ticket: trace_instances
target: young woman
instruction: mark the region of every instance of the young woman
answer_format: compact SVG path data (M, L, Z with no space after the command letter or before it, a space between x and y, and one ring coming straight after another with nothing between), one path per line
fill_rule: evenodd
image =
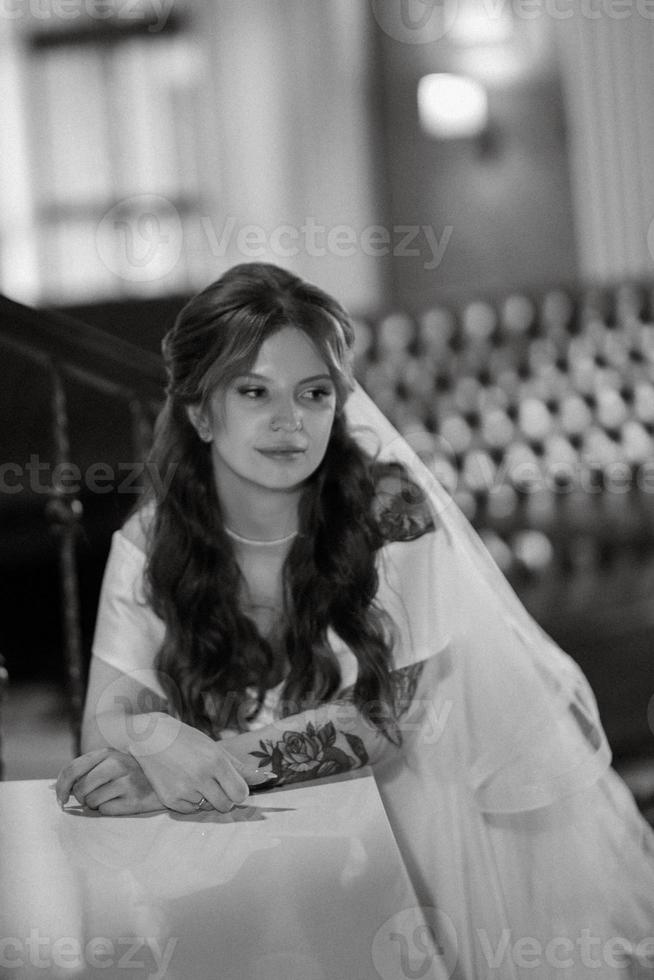
M238 265L189 302L163 342L169 385L153 443L156 484L114 540L103 584L83 728L84 754L60 773L57 792L108 815L159 809L227 809L246 800L250 787L308 780L370 764L417 893L423 905L436 908L457 938L456 977L641 977L654 972L654 838L610 764L610 755L591 691L576 665L530 619L461 514L351 376L352 325L340 305L317 288L272 265ZM540 944L540 962L521 944L530 939Z

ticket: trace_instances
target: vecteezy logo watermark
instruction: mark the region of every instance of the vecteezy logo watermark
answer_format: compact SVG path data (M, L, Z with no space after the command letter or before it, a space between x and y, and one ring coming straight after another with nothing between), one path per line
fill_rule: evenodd
M417 906L404 909L387 919L374 936L371 951L374 968L382 980L447 980L454 972L458 958L458 937L452 920L442 911L434 907L422 907Z
M374 17L382 30L394 40L409 44L424 44L436 41L444 37L452 27L456 19L458 11L458 0L372 0L372 9Z
M410 736L412 740L426 746L435 746L443 736L454 705L453 700L413 697L395 721L395 727L402 737ZM243 730L256 708L256 699L245 698L238 692L229 691L218 697L207 691L204 698L205 708L214 719L217 728L233 727L237 730ZM367 701L360 706L348 700L338 700L330 703L329 720L339 730L349 730L359 725L374 735L377 729L373 719L380 715L387 717L387 705L379 700ZM311 699L288 698L279 700L276 710L280 720L271 723L282 735L287 729L286 717L310 712L315 709L315 702ZM142 738L150 737L153 729L144 721ZM114 704L121 703L114 696Z
M565 970L566 974L577 965L592 970L601 970L604 966L614 970L628 969L635 962L650 969L654 964L654 937L647 937L635 942L621 936L605 937L594 936L589 928L584 928L576 938L565 936L553 936L548 939L525 936L514 938L511 929L505 928L494 943L484 929L478 929L477 934L483 955L490 970L503 970L509 964L522 970L534 970L546 965L550 971Z
M259 225L251 224L238 226L235 216L229 216L220 229L216 229L211 219L205 216L200 219L213 257L224 257L230 249L235 249L243 258L257 260L271 255L285 260L303 254L318 258L326 257L349 258L357 254L362 254L370 257L423 258L423 269L431 271L440 266L454 229L452 225L444 226L440 239L432 225L394 225L390 228L380 225L370 225L360 230L346 224L327 226L318 222L311 216L305 218L301 225L281 224L269 231Z
M103 4L93 0L0 0L0 19L14 20L25 19L41 22L69 22L77 20L92 21L130 22L137 21L147 23L147 30L153 34L164 30L175 0L107 0Z
M654 0L483 0L482 5L489 18L503 16L507 8L514 19L519 20L532 21L544 16L552 20L568 20L574 17L594 21L602 19L621 21L635 14L647 20L654 19Z
M454 231L452 224L444 226L440 235L432 225L398 224L389 227L376 223L362 228L346 224L327 225L308 215L298 224L283 223L271 228L255 224L239 224L235 216L229 215L218 224L209 214L188 216L183 227L179 213L173 204L163 196L139 195L119 201L102 217L96 232L96 248L101 261L115 275L125 280L147 282L164 278L174 270L184 249L184 229L192 234L194 248L205 247L212 258L238 257L244 260L285 260L304 254L313 258L333 257L346 260L358 254L379 258L391 255L398 259L421 260L424 270L432 271L440 266ZM191 228L198 221L201 228Z
M506 24L510 30L511 21L531 21L546 17L551 20L566 21L574 17L583 20L610 20L621 21L636 15L648 21L654 20L654 0L478 0L474 12L480 23L485 18L490 29L497 25ZM451 38L459 13L458 0L372 0L372 10L377 23L386 34L395 40L409 44L427 44L441 39L451 32ZM465 38L467 22L462 19L461 34Z
M91 463L84 471L77 464L70 462L55 464L41 460L38 454L31 454L28 462L22 463L11 461L0 464L0 494L14 495L26 490L36 494L50 495L55 487L66 493L77 494L83 490L95 494L106 494L112 492L123 494L137 494L141 492L141 481L145 476L159 497L165 494L170 486L176 467L172 465L164 475L152 462L120 462L116 465L100 462Z
M178 211L171 202L161 195L143 194L121 200L104 215L96 230L96 246L99 257L108 269L123 280L138 282L152 282L166 277L176 266L182 253L183 241L182 223Z
M128 744L133 752L141 758L156 755L169 749L177 739L182 729L182 723L171 715L165 714L166 698L173 693L173 681L161 672L143 669L136 669L129 672L130 682L137 692L135 697L126 693L124 676L112 681L103 690L98 700L97 713L99 730L109 744ZM158 686L159 691L152 689L153 682Z
M30 967L44 971L44 975L52 975L53 970L78 974L89 969L105 970L111 968L128 971L143 970L148 980L162 980L166 976L179 939L170 939L163 945L159 938L151 937L129 937L113 939L101 936L93 937L83 944L78 937L51 937L42 935L38 929L32 928L28 937L0 937L0 968L7 971L4 975L10 977L13 970L22 972Z

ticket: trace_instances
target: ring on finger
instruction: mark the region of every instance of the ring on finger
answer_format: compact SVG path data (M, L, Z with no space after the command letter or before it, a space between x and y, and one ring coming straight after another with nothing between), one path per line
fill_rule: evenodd
M213 805L204 797L206 796L201 796L200 800L194 804L196 810L208 810L213 809Z

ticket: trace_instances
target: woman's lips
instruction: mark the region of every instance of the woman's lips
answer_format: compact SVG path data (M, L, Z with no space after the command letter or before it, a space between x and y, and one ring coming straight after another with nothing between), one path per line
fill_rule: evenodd
M301 458L305 454L306 450L302 449L274 449L268 450L260 449L257 451L268 458L287 462Z

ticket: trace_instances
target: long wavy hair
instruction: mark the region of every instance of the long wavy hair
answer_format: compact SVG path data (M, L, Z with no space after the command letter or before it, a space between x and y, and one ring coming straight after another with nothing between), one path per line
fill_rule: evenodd
M282 643L289 667L280 698L284 717L332 698L340 686L340 672L326 634L331 627L358 659L358 677L351 697L363 715L390 739L397 739L391 660L394 631L391 619L374 601L379 584L374 555L384 542L374 505L378 476L386 468L367 454L347 431L343 408L353 384L350 353L355 339L352 324L344 309L322 290L271 264L250 263L236 266L193 298L182 310L162 344L168 380L166 401L157 422L149 470L171 476L165 493L154 483L145 491L154 511L147 530L146 596L166 626L165 637L156 662L171 705L181 719L217 738L225 727L244 730L261 705L275 659L273 649L238 603L243 581L231 539L226 532L211 463L210 446L202 441L188 418L187 406L204 406L212 393L252 368L263 341L288 325L304 332L326 363L336 389L336 412L323 462L305 482L299 504L299 529L283 565Z

